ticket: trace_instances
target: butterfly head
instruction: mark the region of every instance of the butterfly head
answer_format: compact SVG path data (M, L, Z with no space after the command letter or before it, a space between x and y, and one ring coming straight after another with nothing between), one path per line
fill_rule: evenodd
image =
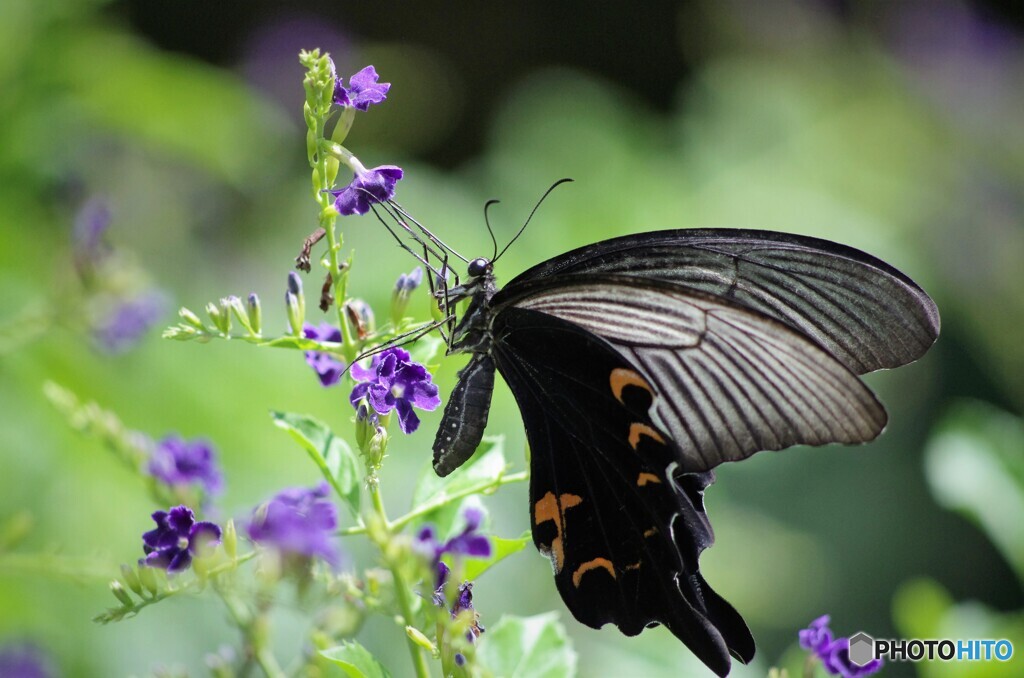
M476 258L469 262L467 271L470 278L478 278L493 273L493 265L491 260L482 257L480 258Z

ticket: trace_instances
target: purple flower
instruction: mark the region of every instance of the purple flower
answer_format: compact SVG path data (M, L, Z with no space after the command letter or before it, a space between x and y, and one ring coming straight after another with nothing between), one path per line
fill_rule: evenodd
M491 546L487 537L478 532L483 519L483 513L479 508L469 507L464 512L465 528L459 533L442 544L436 536L434 527L430 525L424 526L416 536L414 544L414 549L431 560L431 567L435 572L435 595L440 593L443 601L443 588L450 572L449 568L441 559L444 554L487 558L491 555Z
M344 86L341 78L336 78L334 97L334 103L343 106L351 106L358 110L365 112L371 105L383 102L390 87L390 83L377 83L379 76L371 64L349 78L349 87ZM330 65L334 73L333 60Z
M325 481L313 488L291 488L281 491L269 501L256 509L248 526L248 534L254 541L272 546L285 554L293 554L311 558L317 556L336 567L340 555L332 539L337 526L337 508L327 497L330 489Z
M811 622L808 628L800 630L798 634L799 643L803 648L811 651L819 655L826 650L832 644L833 638L832 633L828 625L830 621L830 615L824 615Z
M370 208L371 202L384 202L391 199L394 195L396 183L403 177L403 170L399 167L391 165L384 165L369 169L362 168L355 170L352 182L343 189L329 191L335 198L335 208L340 215L366 214Z
M432 377L422 364L411 362L409 352L394 346L373 357L370 368L364 368L356 364L352 365L352 375L359 383L354 388L350 396L351 403L358 409L359 402L365 397L372 408L381 416L397 409L400 428L406 434L414 432L418 428L419 419L413 410L414 407L426 411L432 411L441 404L437 386L431 382Z
M216 456L212 445L209 441L198 439L187 441L175 433L166 437L157 444L151 456L148 466L149 473L160 481L172 486L201 484L208 495L222 490L222 477L216 463Z
M93 327L93 335L99 346L110 353L121 353L133 347L149 329L160 320L166 310L166 297L158 292L151 291L139 295L129 300L119 301L110 313Z
M828 625L831 618L827 615L823 615L812 622L807 629L801 630L798 635L800 646L814 653L822 663L827 673L845 678L858 678L872 674L880 670L882 663L881 659L874 659L863 666L858 666L852 663L849 656L849 638L841 637L833 639L833 635Z
M219 543L221 536L221 529L215 524L208 522L196 522L193 511L186 506L181 505L166 511L158 511L151 514L158 527L143 534L145 558L139 560L139 564L164 569L169 573L177 573L188 568L194 556L203 548Z
M46 653L33 643L21 643L7 645L0 649L0 678L49 678L56 675L53 665Z
M345 369L345 364L329 353L313 351L306 351L305 356L306 362L318 375L322 386L327 387L338 384ZM306 322L303 328L303 336L317 341L342 342L342 336L339 329L323 321L318 328Z

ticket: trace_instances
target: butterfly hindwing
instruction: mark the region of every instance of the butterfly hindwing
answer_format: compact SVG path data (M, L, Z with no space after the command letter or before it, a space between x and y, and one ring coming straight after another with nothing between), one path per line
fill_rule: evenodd
M857 443L874 439L885 426L886 417L883 407L859 378L826 350L791 327L755 311L673 283L618 275L575 275L540 279L505 288L505 303L516 308L534 310L566 320L607 340L661 396L654 404L656 425L667 432L682 451L679 460L683 472L708 471L723 462L742 459L760 450L776 450L798 444Z
M698 570L698 554L714 540L702 503L703 488L713 480L713 474L684 474L678 471L680 452L669 435L657 427L649 413L658 393L648 380L609 343L577 325L544 313L512 307L499 311L493 322L495 362L519 403L531 449L531 525L536 546L551 558L558 590L576 618L595 629L611 621L628 635L635 635L651 624L664 624L719 675L728 672L730 653L747 662L753 655L753 641L741 617L705 583Z
M881 260L853 248L818 238L765 231L718 229L685 229L650 232L606 240L571 251L533 267L511 281L505 289L539 278L581 274L624 275L671 282L750 308L788 324L812 339L857 374L903 365L918 358L934 343L939 331L939 314L933 301L914 281Z

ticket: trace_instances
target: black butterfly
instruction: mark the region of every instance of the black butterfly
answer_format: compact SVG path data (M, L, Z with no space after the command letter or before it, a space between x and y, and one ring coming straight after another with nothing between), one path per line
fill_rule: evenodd
M470 300L464 316L448 328L449 353L472 354L447 403L433 447L435 472L446 476L472 456L484 434L496 370L505 378L521 410L531 452L530 519L535 546L551 559L558 591L575 618L594 629L611 622L628 636L662 623L719 676L729 673L730 655L747 664L754 655L754 641L741 615L706 583L699 570L698 555L714 541L702 498L718 464L799 444L862 443L878 437L888 420L884 408L857 375L906 364L920 357L938 337L939 317L935 303L911 279L885 263L856 249L814 238L752 230L670 230L611 239L568 252L529 269L498 290L491 259L470 260L467 282L437 291L447 310L463 299Z

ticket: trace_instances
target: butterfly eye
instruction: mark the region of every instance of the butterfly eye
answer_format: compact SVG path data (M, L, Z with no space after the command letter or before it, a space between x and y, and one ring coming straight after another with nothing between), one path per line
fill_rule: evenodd
M468 266L468 274L472 277L478 277L485 274L491 270L491 262L484 258L478 258L471 261Z

